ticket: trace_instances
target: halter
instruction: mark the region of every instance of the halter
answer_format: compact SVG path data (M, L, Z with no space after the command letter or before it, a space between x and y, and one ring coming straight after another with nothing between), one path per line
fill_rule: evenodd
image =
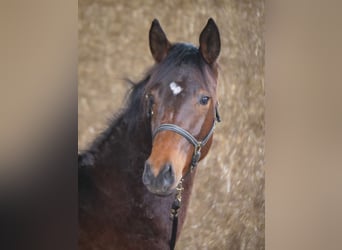
M186 175L194 169L197 165L199 161L201 155L201 151L202 147L206 145L206 144L212 136L215 129L216 121L219 122L221 121L216 104L215 109L215 118L213 122L212 126L210 130L203 140L199 141L190 133L186 130L174 124L162 124L154 131L152 139L154 139L157 134L162 131L171 131L176 133L180 135L186 139L194 146L194 151L191 162L190 169L181 179L176 189L177 190L175 199L172 204L171 211L170 215L171 215L170 219L173 221L172 226L172 230L170 242L170 250L174 249L176 241L177 230L178 224L178 211L181 205L182 194L183 188L182 184Z
M186 130L174 124L163 124L161 125L154 131L153 138L157 135L156 134L162 131L171 131L176 133L182 136L190 142L194 147L194 152L192 157L191 166L191 171L196 167L199 161L201 154L201 150L204 145L208 142L214 132L216 120L214 120L211 128L208 134L207 135L202 141L198 141L195 137Z

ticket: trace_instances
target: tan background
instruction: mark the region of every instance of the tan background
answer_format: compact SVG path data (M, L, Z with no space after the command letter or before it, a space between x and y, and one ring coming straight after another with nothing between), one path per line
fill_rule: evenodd
M222 122L217 126L214 143L208 157L200 163L187 219L176 249L264 249L264 217L264 128L264 42L263 38L264 20L264 1L149 1L100 0L96 1L79 0L79 70L78 121L79 149L84 149L106 125L123 104L129 87L123 79L127 77L135 81L140 80L149 66L153 64L148 45L148 31L153 18L158 18L170 41L184 41L198 44L199 35L209 17L213 17L220 29L222 46L220 58L219 89L220 111Z

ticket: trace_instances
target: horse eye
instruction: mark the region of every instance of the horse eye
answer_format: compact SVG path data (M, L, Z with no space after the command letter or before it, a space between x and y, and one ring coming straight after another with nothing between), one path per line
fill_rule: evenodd
M210 98L209 96L202 96L200 99L200 104L202 105L206 105L208 102Z

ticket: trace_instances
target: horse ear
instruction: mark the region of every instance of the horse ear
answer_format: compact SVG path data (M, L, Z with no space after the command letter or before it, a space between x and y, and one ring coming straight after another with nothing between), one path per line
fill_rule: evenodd
M216 24L212 18L209 18L209 19L205 27L201 33L200 36L199 40L200 44L200 48L199 49L202 56L208 64L213 64L219 56L221 44L220 46L220 36L218 28Z
M149 42L150 48L152 55L156 62L158 62L158 63L163 60L166 56L168 51L171 46L170 42L168 40L157 19L154 19L151 26L149 33Z

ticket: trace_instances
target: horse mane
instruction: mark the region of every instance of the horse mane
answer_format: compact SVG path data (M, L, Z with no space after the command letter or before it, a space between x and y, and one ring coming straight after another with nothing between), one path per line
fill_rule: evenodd
M128 93L125 107L120 110L110 121L109 125L93 142L88 149L81 152L78 157L78 162L79 168L86 168L93 167L95 160L97 154L105 147L107 143L123 143L123 142L137 139L137 134L141 134L149 133L149 125L146 120L145 113L146 115L146 106L144 103L144 88L149 79L150 75L148 74L141 82L136 83L126 78L126 82L132 86Z
M167 75L170 71L177 67L185 65L190 65L198 69L204 76L205 61L201 56L198 48L191 44L187 43L174 43L169 50L167 57L161 62L152 69L153 73L153 83L159 83L163 76Z

